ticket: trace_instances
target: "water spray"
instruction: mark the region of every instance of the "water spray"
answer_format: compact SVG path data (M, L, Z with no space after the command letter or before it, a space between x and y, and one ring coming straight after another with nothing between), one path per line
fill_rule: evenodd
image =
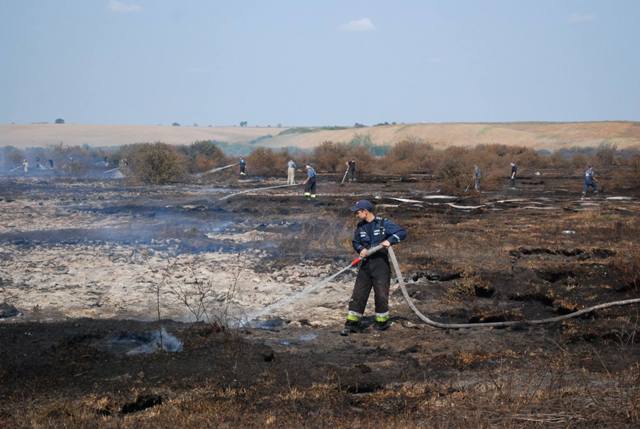
M286 305L296 301L323 287L330 282L343 273L357 266L365 258L357 257L347 266L328 277L310 286L295 294L289 296L273 303L253 314L247 316L248 321L255 320L269 314L273 311ZM382 249L385 246L379 245L367 250L367 257Z
M213 173L227 169L238 165L240 163L234 163L225 166L214 168L210 170L200 173L195 174L192 176L197 177L201 177L205 175Z

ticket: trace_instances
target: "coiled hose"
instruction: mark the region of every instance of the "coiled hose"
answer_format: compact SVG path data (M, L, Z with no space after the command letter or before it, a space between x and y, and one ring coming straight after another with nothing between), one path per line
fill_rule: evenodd
M398 283L404 298L408 305L418 318L426 324L435 328L448 329L499 327L505 327L527 325L536 325L559 322L567 319L574 318L593 311L610 307L627 305L640 303L640 298L609 302L589 307L564 315L542 319L478 323L443 323L435 321L426 316L416 307L407 290L405 284L398 262L392 247L388 247L388 252Z

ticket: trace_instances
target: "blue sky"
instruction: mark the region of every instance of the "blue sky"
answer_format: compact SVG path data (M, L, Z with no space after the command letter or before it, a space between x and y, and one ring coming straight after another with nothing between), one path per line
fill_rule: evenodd
M107 124L236 124L245 119L251 125L322 125L389 122L458 122L640 120L640 1L538 0L435 1L421 0L373 1L327 0L321 1L91 0L0 0L0 123L46 121L61 117L72 123Z

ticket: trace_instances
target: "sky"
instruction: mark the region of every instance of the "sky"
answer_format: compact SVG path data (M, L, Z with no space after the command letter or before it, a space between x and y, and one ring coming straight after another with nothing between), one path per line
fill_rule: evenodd
M244 120L250 125L320 126L379 123L640 120L640 1L634 0L395 0L365 1L343 0L227 0L0 0L0 123L29 123L63 118L70 124L166 124L235 125Z

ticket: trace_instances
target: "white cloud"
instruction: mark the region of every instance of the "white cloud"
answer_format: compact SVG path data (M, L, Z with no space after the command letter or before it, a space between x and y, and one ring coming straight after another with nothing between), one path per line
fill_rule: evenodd
M342 31L356 32L370 31L375 30L375 26L370 19L365 17L365 18L354 20L342 25L340 28Z
M596 16L593 14L586 14L574 13L569 16L569 22L573 24L577 24L586 23L592 22L596 20Z
M109 0L107 7L110 11L117 13L131 13L138 12L142 10L142 6L132 3L128 3L116 0Z

